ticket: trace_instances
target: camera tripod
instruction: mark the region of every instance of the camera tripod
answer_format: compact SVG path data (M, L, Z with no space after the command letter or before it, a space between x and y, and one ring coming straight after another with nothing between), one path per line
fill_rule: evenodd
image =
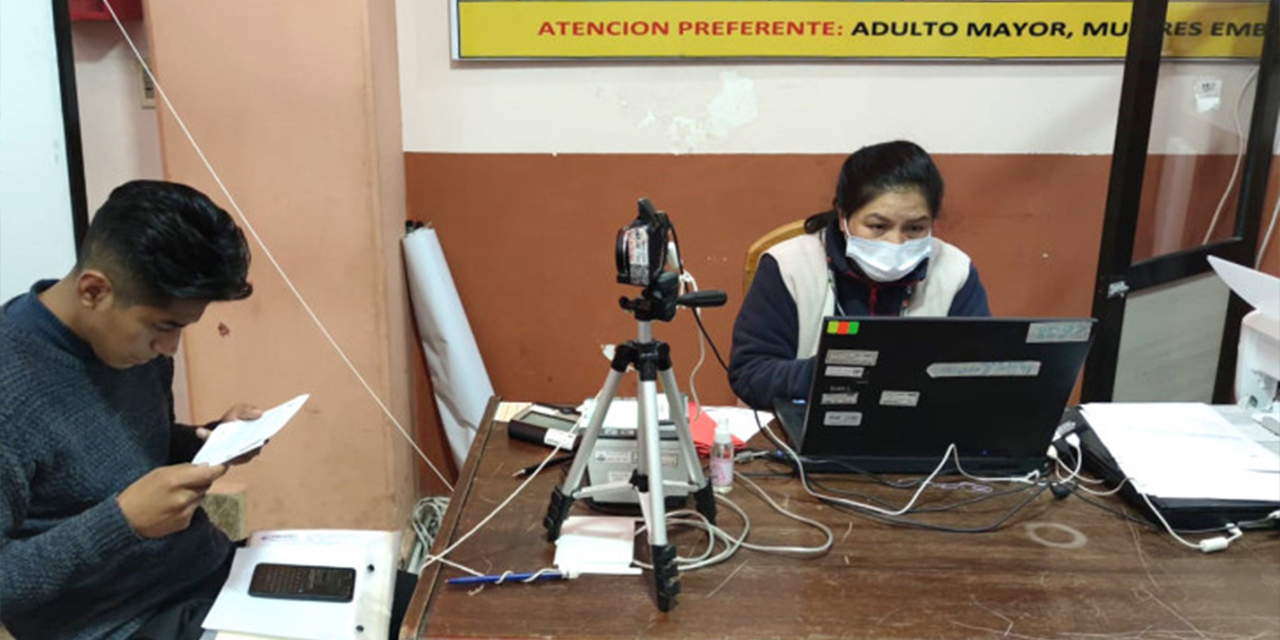
M675 547L668 544L665 516L664 487L671 483L664 483L662 475L656 381L661 380L690 480L687 487L693 490L697 511L714 524L716 516L716 505L712 487L702 472L688 423L686 403L680 396L672 369L668 344L653 339L651 320L665 318L648 312L651 299L647 296L633 301L623 298L622 307L635 312L638 323L637 338L617 347L603 387L597 396L593 413L582 435L577 454L562 483L553 490L544 523L548 540L553 542L559 537L562 525L576 499L628 486L637 492L648 533L658 609L670 610L680 589ZM639 375L638 419L636 436L637 466L628 481L587 487L580 486L603 422L622 378L630 365ZM698 294L681 297L680 303L689 306L714 306L713 298L718 295L718 304L723 304L723 292L702 292L713 296ZM672 295L667 305L673 316L676 300Z

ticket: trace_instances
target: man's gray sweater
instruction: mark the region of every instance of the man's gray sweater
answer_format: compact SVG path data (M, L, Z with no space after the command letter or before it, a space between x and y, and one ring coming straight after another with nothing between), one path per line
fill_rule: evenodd
M171 386L174 366L168 357L122 371L108 367L39 301L36 294L53 283L45 280L0 309L0 619L19 640L122 640L136 631L155 610L219 570L231 551L228 539L198 509L188 529L156 539L144 539L131 529L115 499L129 485L156 467L190 460L196 444L192 428L173 423Z

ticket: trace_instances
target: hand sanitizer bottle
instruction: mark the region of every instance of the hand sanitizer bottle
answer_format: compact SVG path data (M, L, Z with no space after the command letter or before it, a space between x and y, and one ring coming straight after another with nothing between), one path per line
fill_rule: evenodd
M734 457L735 453L731 435L726 425L718 425L715 430L709 459L710 481L714 492L724 494L729 493L733 488Z

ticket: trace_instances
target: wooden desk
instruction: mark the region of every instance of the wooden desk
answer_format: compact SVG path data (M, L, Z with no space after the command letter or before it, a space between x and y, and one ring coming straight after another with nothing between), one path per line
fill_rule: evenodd
M620 577L588 576L572 581L488 586L479 591L445 585L443 580L461 573L435 563L421 574L400 638L717 638L930 638L1209 639L1280 638L1280 532L1251 532L1220 554L1205 555L1181 546L1172 539L1071 498L1057 500L1046 491L998 532L983 534L943 533L886 525L830 508L805 495L795 478L759 478L760 485L793 510L826 523L836 532L835 548L819 559L798 559L743 550L722 565L681 574L683 590L673 611L664 614L654 606L652 575ZM482 530L450 555L452 560L488 573L551 567L554 550L541 524L559 470L547 471ZM504 424L489 422L481 431L465 465L434 551L465 534L518 486L511 472L540 460L547 449L507 439ZM822 535L777 515L740 485L729 495L753 517L750 541L761 544L819 544ZM934 517L934 521L958 527L992 522L1021 500L1009 496ZM838 477L832 484L865 491L902 504L908 494ZM706 539L696 531L673 529L671 540L687 556ZM721 506L721 525L738 532L736 517ZM739 466L742 471L765 471L765 463ZM590 513L580 500L573 514Z

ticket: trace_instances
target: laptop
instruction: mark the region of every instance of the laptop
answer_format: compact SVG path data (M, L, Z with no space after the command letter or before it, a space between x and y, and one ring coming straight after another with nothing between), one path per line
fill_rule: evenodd
M781 401L774 407L781 423L809 472L928 473L938 466L949 446L955 444L965 472L987 474L1022 474L1044 467L1047 448L1059 424L1091 343L1095 322L1092 318L1036 319L995 318L827 317L823 322L809 396L804 402Z

